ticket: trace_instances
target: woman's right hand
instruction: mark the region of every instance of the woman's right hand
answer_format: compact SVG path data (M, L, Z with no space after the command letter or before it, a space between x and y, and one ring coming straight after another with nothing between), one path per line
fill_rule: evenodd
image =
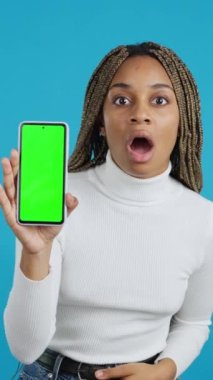
M62 228L62 225L58 226L26 226L18 224L16 218L16 212L17 208L16 199L16 188L17 176L19 168L19 154L17 150L12 150L11 153L10 159L6 158L2 158L2 163L4 183L4 188L0 185L0 205L2 208L6 221L22 244L25 251L31 254L36 254L44 251L47 246L51 245L52 241L58 234ZM68 215L75 209L78 204L78 200L69 193L66 196L66 203Z

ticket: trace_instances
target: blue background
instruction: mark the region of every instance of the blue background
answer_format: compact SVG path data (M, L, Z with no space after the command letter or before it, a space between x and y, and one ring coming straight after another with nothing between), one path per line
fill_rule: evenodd
M189 0L175 1L168 0L155 1L130 0L84 1L61 0L9 1L0 1L0 129L0 157L9 156L11 148L17 147L17 126L21 120L64 120L70 125L70 152L73 150L79 128L85 87L93 70L105 54L112 48L120 44L127 44L150 40L164 44L176 51L190 68L197 82L201 94L204 132L203 166L204 180L203 195L213 200L213 181L212 170L213 154L211 149L213 138L212 118L213 84L212 68L213 4L212 0L196 1ZM14 260L14 237L5 222L1 211L0 216L0 277L1 281L0 302L0 380L10 380L18 364L11 355L5 339L2 318L3 312L12 283ZM211 336L199 357L181 378L185 380L211 379L213 371L212 353L213 349L213 336ZM212 296L210 288L206 297ZM2 180L2 174L0 170L0 183Z

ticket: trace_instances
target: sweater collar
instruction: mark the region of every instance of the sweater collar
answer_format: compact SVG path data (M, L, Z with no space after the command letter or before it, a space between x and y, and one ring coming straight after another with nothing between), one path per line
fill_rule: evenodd
M102 191L112 198L124 203L129 203L136 204L141 203L152 204L161 203L174 197L174 193L179 193L182 186L176 186L180 183L172 178L170 174L172 167L171 162L169 162L168 168L161 174L151 178L143 179L134 177L126 173L116 165L112 158L109 150L108 150L105 163L95 167L95 172Z

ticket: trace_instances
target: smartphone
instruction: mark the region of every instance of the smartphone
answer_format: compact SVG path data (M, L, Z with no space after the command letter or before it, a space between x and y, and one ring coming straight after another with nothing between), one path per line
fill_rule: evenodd
M19 143L20 161L17 188L17 219L18 223L26 225L58 225L64 223L66 216L65 198L67 174L69 126L63 122L40 122L24 121L19 126Z

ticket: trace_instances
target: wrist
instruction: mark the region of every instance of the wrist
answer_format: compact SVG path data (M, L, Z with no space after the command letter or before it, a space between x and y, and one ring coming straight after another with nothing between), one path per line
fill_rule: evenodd
M44 249L40 252L32 254L23 247L22 254L20 262L20 268L24 275L28 278L32 280L39 281L44 279L49 273L49 262L52 244L48 244L50 245Z

